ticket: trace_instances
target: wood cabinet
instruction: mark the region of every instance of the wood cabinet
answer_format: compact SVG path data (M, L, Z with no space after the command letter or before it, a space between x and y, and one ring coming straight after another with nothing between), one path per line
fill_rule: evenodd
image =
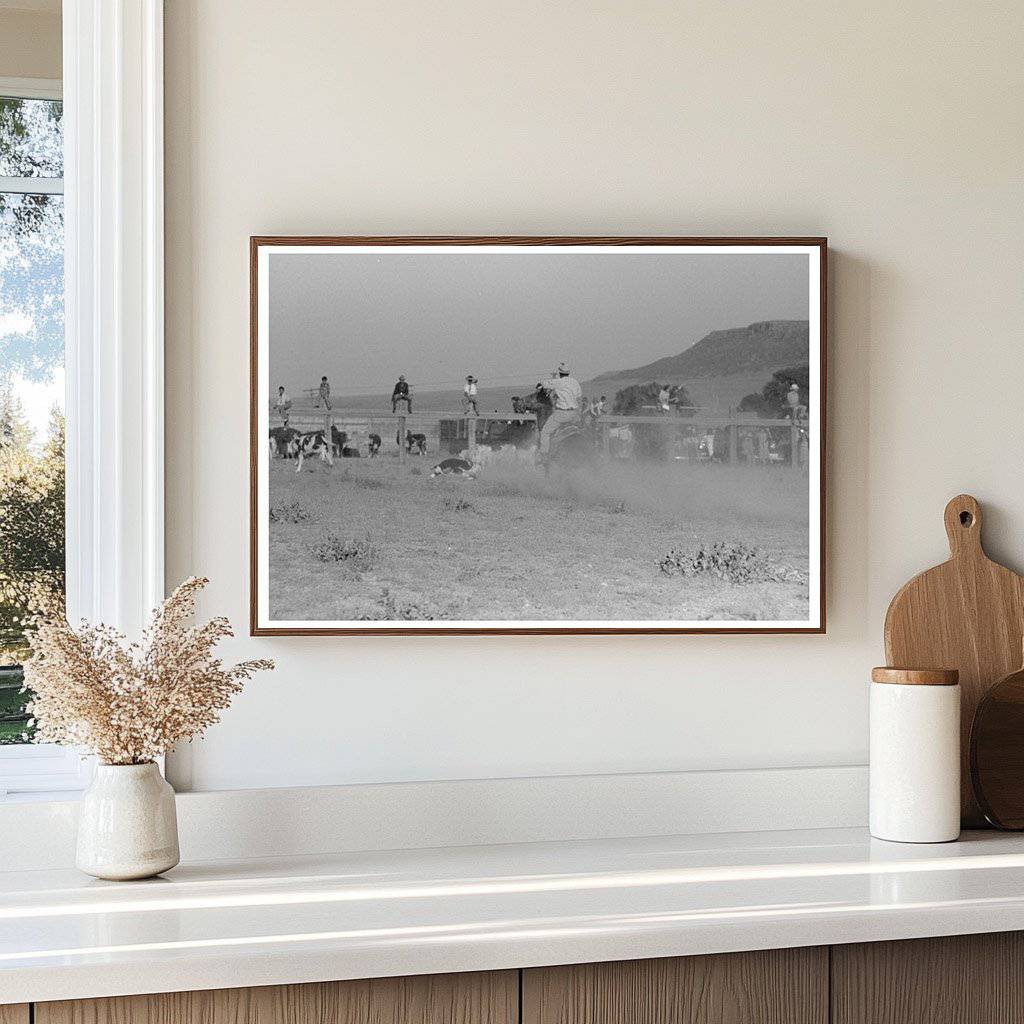
M836 1024L1024 1024L1024 933L995 933L991 934L834 946L832 956L832 1021Z
M35 1024L516 1024L518 1017L518 971L379 979L375 980L177 993L35 1004Z
M152 1024L1024 1024L1024 932L737 953L502 971L38 1003L33 1010L23 1005L0 1006L0 1024Z
M828 948L789 949L535 969L523 972L523 1024L828 1024Z

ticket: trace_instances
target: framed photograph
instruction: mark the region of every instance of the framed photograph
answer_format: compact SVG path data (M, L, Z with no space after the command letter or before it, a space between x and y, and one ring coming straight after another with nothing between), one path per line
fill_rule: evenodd
M252 237L251 244L251 628L253 635L368 634L825 632L825 558L826 239L820 238L537 237Z

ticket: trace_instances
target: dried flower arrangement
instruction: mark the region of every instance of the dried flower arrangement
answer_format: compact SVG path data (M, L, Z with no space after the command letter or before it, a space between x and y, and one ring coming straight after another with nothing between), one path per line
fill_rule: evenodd
M193 577L183 582L155 612L139 643L128 644L125 635L109 626L84 623L73 629L62 613L52 608L36 617L32 639L33 654L25 663L25 688L34 694L28 708L37 721L35 740L78 747L97 755L102 763L113 765L147 764L179 742L198 736L219 720L219 714L256 671L274 669L272 660L250 660L228 667L213 655L215 646L233 633L226 618L218 617L199 627L186 625L195 610L196 597L209 580Z

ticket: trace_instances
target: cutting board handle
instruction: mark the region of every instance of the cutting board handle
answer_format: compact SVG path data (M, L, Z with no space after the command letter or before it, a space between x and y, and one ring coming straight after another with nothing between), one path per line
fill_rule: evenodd
M981 539L982 517L980 505L972 495L960 494L949 501L944 512L944 521L952 557L983 557Z

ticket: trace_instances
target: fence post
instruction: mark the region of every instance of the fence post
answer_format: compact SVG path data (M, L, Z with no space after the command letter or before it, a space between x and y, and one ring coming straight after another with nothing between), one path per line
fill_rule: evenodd
M406 414L399 414L397 421L397 433L396 438L398 442L400 463L405 463L407 455L405 440L407 428L406 423Z
M729 457L729 463L734 466L738 460L738 429L736 423L730 423L728 429Z
M605 457L608 457L610 453L610 433L611 425L605 421L599 421L599 427L601 442L601 448Z
M476 446L476 429L477 417L474 415L467 415L467 447L470 453L475 452Z
M328 448L328 452L333 455L333 449L332 445L333 441L332 432L333 418L330 410L328 408L324 414L324 440Z
M799 468L799 428L794 417L790 428L791 436L791 466L794 468Z

